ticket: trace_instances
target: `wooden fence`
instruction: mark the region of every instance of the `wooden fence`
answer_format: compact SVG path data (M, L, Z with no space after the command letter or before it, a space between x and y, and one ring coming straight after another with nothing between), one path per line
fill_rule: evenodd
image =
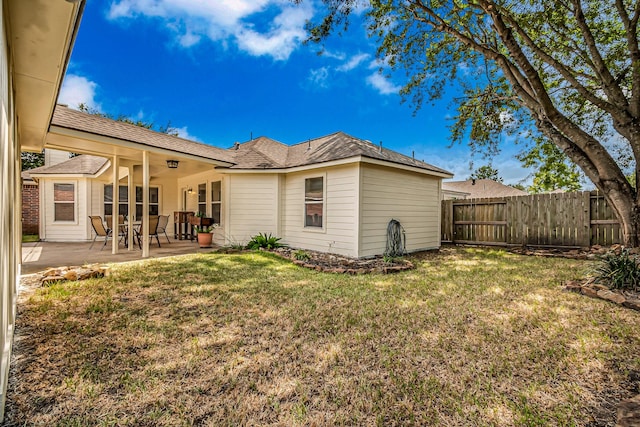
M596 191L590 192L547 194L479 199L453 200L442 201L442 242L505 246L518 245L549 247L588 247L596 244L609 245L621 242L621 230L613 212L602 195Z

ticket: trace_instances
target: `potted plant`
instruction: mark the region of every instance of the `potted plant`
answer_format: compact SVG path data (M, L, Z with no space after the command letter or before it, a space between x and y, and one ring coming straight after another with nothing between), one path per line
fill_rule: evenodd
M213 236L214 228L213 226L209 226L195 225L194 229L197 236L198 243L200 248L208 248L212 247Z

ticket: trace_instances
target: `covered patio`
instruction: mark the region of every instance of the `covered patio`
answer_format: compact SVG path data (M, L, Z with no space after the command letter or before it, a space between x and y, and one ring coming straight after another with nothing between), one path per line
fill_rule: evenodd
M78 241L87 239L92 228L87 218L91 216L105 217L117 212L125 217L124 224L130 228L142 224L149 224L150 215L169 215L168 231L174 228L173 218L176 212L194 211L197 196L191 187L181 186L180 180L196 175L209 173L218 167L227 167L232 165L225 150L182 139L177 136L155 132L148 129L77 111L59 104L55 110L51 125L45 139L45 149L87 155L106 159L106 163L97 171L89 173L80 169L71 172L57 165L52 168L54 172L35 169L30 175L42 181L47 180L41 192L45 199L45 204L55 210L65 200L70 200L69 218L58 218L46 213L40 223L40 237L47 242L77 241L70 248L82 246ZM127 248L110 241L109 249L114 258L123 260L153 257L171 248L154 248L150 238L148 227L141 227L142 250L134 250L133 233L128 234ZM57 195L55 184L62 185L69 187L67 199ZM24 272L31 268L29 264L31 258L27 258L23 267ZM87 255L88 243L84 249L79 255ZM197 246L180 244L179 247L193 248ZM150 199L150 189L155 190L154 197ZM46 199L46 194L54 194L53 199ZM59 178L50 178L50 173ZM25 247L28 254L31 248Z
M30 274L46 270L48 268L75 265L102 263L117 263L141 260L141 250L136 247L133 251L124 250L120 243L120 250L115 254L111 251L110 242L104 250L99 250L103 242L98 242L89 250L91 243L81 242L37 242L33 243L22 243L22 274ZM161 241L161 248L156 244L150 244L148 258L159 258L194 253L204 253L212 251L216 248L199 248L197 241L171 239L171 243L167 243L165 239Z

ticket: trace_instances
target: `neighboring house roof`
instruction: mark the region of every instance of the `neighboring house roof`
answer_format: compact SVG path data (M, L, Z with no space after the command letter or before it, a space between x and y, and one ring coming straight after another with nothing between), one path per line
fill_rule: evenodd
M444 190L468 193L470 198L483 198L498 197L515 196L528 195L525 191L520 190L489 179L482 179L474 180L470 179L465 181L443 181L442 188Z
M453 175L445 170L416 159L404 155L392 150L386 149L364 140L353 137L343 132L337 132L326 136L310 140L289 146L265 137L261 137L245 143L239 144L229 150L235 153L232 169L256 169L289 168L312 165L360 156L417 168L448 175Z
M250 170L283 169L304 166L318 165L322 163L351 158L358 156L416 168L440 174L452 176L448 171L388 149L382 148L370 142L339 132L290 146L266 137L260 137L244 143L237 143L228 150L153 131L145 128L82 112L58 104L51 125L122 140L194 155L209 159L223 161L232 165L230 169Z
M78 111L62 105L57 105L52 121L52 125L132 142L153 147L161 148L214 160L218 160L231 163L231 157L227 150L167 134L154 131L138 126Z
M62 175L71 174L94 175L98 173L106 164L109 160L105 158L89 155L80 155L63 162L49 166L42 166L26 171L30 176L35 175L46 175L53 174Z

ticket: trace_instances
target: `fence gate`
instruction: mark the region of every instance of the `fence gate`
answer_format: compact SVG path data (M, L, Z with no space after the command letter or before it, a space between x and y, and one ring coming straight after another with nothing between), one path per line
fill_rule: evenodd
M557 247L587 247L595 244L610 245L621 241L620 227L611 209L602 195L595 192L578 192L573 193L543 194L495 198L458 200L447 200L442 202L442 240L456 243L506 246L519 245Z

